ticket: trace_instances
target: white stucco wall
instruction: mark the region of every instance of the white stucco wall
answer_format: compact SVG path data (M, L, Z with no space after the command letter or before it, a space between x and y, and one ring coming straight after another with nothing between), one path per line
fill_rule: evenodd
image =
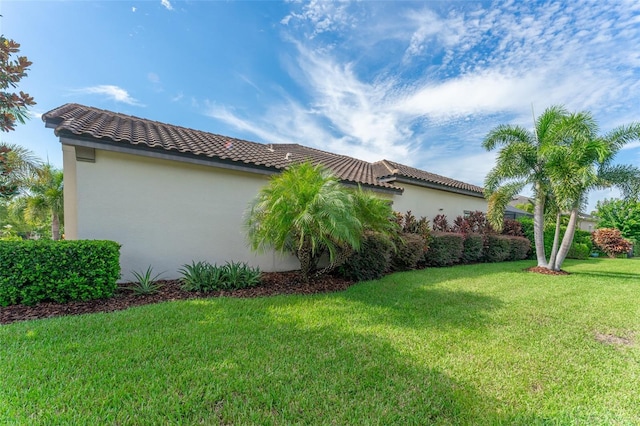
M77 229L76 234L67 236L82 239L107 239L121 243L122 280L132 279L131 270L144 271L150 264L156 273L166 271L162 278L168 279L180 277L178 271L182 265L201 260L221 264L227 261L244 261L265 271L297 269L299 265L294 257L285 257L275 254L255 255L249 250L243 229L243 215L249 202L267 182L267 176L120 153L96 150L95 162L74 162L76 178L74 184L77 206L69 204L69 210L75 207L77 223L66 227ZM65 151L65 185L67 190L67 168L72 152Z
M485 199L439 190L403 183L395 183L393 184L404 188L404 192L402 196L397 196L394 198L393 209L398 212L404 213L411 209L413 215L417 218L424 216L432 223L435 216L439 214L443 214L447 216L449 223L453 222L457 216L464 214L464 211L473 211L477 210L487 212L487 203Z

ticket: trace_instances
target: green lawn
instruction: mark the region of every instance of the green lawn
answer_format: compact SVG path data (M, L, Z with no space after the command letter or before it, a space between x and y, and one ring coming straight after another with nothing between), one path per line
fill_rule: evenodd
M111 313L33 321L0 326L0 424L508 424L640 424L640 259L594 259L565 263L570 276L544 276L522 272L531 262L473 265L394 274L378 281L358 284L343 293L309 296L284 296L247 300L226 298L165 303Z

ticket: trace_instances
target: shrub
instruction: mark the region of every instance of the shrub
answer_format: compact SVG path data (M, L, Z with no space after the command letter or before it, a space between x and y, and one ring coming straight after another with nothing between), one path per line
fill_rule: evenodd
M424 237L418 234L410 233L400 233L394 242L397 249L391 254L391 269L394 271L398 271L415 269L419 261L423 258L427 245L427 243Z
M505 219L503 225L502 234L505 235L521 237L525 237L523 230L522 223L516 220L512 219Z
M0 246L0 306L15 304L31 305L44 301L52 301L63 303L74 300L87 300L111 297L116 290L116 282L120 275L119 256L119 244L112 241L93 241L89 240L65 241L25 240L27 241L1 241Z
M463 244L462 262L467 263L472 263L481 261L483 255L484 247L484 239L483 235L470 233L471 234L466 234Z
M432 235L432 239L425 255L425 261L427 265L434 266L449 266L459 262L462 258L464 247L464 235L459 233L447 233L437 232Z
M392 242L388 239L377 233L369 232L365 234L359 251L353 253L344 264L339 267L338 272L341 276L358 281L371 280L381 278L390 267L392 248Z
M484 257L485 261L490 262L501 262L507 260L511 255L511 245L510 238L506 236L489 234L487 237L487 245L485 249Z
M495 232L491 226L487 218L485 213L481 211L474 211L469 213L465 219L468 224L471 231L475 233L486 234Z
M586 259L590 256L592 249L587 245L583 243L576 243L574 242L571 246L566 258L575 259Z
M508 258L510 260L521 260L526 259L528 255L531 248L531 244L529 240L525 237L513 236L506 236L510 244L510 254Z
M632 246L631 242L622 237L621 233L619 230L612 228L601 228L593 232L593 243L610 257L615 257L618 255L627 253L631 250Z
M201 292L208 292L220 290L230 290L250 287L254 287L260 283L260 272L259 268L253 268L244 263L228 262L222 266L212 265L204 261L194 262L190 265L183 265L179 272L183 275L182 282L183 290Z
M434 217L432 229L437 232L449 232L451 228L450 229L446 215L440 214L439 214Z

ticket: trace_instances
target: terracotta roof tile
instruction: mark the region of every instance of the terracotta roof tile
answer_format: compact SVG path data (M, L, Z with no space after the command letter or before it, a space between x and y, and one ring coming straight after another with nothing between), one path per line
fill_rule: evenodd
M86 137L112 144L134 145L141 148L175 152L264 168L276 171L306 160L325 166L343 181L401 191L402 189L380 180L384 178L404 177L466 191L482 194L482 188L387 160L371 163L358 159L296 144L263 144L167 124L77 104L65 104L41 116L49 128L54 126L56 135L73 135L79 137Z
M400 176L457 189L477 193L483 195L483 188L477 186L428 172L388 160L383 160L374 164L376 175L379 178L395 176Z
M361 160L295 144L262 144L167 124L77 104L66 104L43 115L43 119L49 127L55 127L56 136L73 135L80 137L88 137L110 143L132 145L156 150L171 151L257 166L279 170L308 159L315 164L321 164L328 168L343 181L402 191L389 183L379 182L374 172L372 164Z

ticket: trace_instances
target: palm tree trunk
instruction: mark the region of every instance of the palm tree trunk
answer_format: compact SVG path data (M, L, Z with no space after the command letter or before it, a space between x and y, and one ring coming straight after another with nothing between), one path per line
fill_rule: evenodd
M544 245L544 210L545 198L540 187L540 184L536 184L536 200L534 210L534 239L538 266L543 267L547 267L547 263Z
M54 213L52 213L52 225L51 223L52 236L53 240L57 240L56 241L60 239L60 234L59 229L60 231L60 223L58 215Z
M561 214L557 212L556 224L553 243L552 247L552 251L550 255L548 266L549 269L554 270L557 258L559 238L560 232L561 218Z
M577 223L578 213L578 208L574 208L571 212L568 225L562 240L562 244L561 245L558 253L554 270L559 271L571 247L573 240Z
M296 251L296 255L300 262L301 270L301 274L303 282L308 282L310 277L313 270L313 259L311 247L304 245Z

